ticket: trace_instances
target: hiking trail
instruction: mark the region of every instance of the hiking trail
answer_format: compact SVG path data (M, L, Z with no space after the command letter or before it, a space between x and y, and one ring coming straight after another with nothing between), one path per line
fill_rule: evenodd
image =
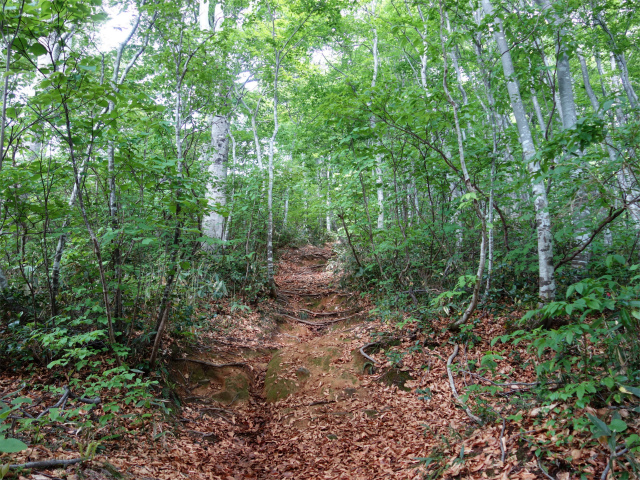
M244 479L422 479L425 470L419 459L426 459L442 434L449 435L452 427L463 432L468 424L464 412L452 406L444 362L438 352L391 361L383 354L395 345L405 350L417 343L415 334L370 318L371 304L356 293L339 289L338 264L330 246L320 247L309 246L285 251L280 258L277 277L278 298L260 303L242 325L244 335L222 337L218 332L198 334L200 348L174 351L169 369L184 405L177 425L154 424L154 458L141 469L135 467L138 454L141 462L150 456L148 444L140 443L138 451L118 452L110 460L120 469L136 472L137 478ZM406 387L427 384L431 385L420 396ZM425 361L429 363L421 379L411 379L410 372L420 371ZM234 315L220 314L211 321L223 324ZM490 450L500 455L494 431Z

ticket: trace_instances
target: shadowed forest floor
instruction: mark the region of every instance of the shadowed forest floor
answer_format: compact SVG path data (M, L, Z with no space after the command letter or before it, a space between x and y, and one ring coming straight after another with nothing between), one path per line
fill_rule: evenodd
M453 399L445 365L454 348L444 319L437 320L429 334L410 321L402 327L379 321L367 296L339 289L338 264L329 246L287 250L280 259L277 279L279 298L247 309L223 304L211 305L211 327L194 330L191 341L173 340L162 352L169 366L164 380L172 385L183 408L178 415L155 415L141 425L137 415L146 412L131 407L115 422L95 432L95 439L102 439L98 455L81 469L53 470L22 478L104 479L109 478L152 479L363 479L480 478L546 479L534 454L536 441L544 441L552 436L537 411L505 424L499 419L511 413L505 399L522 386L514 385L479 409L485 423L479 429ZM547 442L552 458L556 451L558 462L544 468L559 480L572 478L566 458L569 454L585 473L602 471L606 457L598 452L580 449L585 438L576 435L572 444L557 446ZM456 361L479 361L492 338L504 334L507 318L483 314L482 322L474 329L475 345L461 351ZM521 383L536 379L531 367L523 371L521 365L529 353L509 347L497 372ZM38 445L23 453L19 460L64 457L65 445L57 449ZM453 375L460 391L483 380L466 372ZM19 378L3 378L2 390L7 391Z

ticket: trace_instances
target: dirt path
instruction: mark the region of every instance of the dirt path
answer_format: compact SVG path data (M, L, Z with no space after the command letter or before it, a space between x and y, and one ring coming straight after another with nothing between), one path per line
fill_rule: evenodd
M244 348L233 345L214 344L209 352L195 352L185 360L175 362L177 383L183 384L184 399L188 402L181 422L184 435L174 441L163 437L156 467L152 469L154 477L163 478L162 457L166 457L166 470L174 470L182 462L181 473L189 478L236 479L339 479L418 478L418 458L428 456L424 434L433 424L433 413L425 409L425 401L399 388L409 376L400 369L389 370L378 359L375 366L359 353L360 347L372 342L371 333L379 326L366 320L371 306L354 294L339 290L330 248L308 247L287 251L281 258L276 279L280 293L277 301L261 309L267 325L277 321L268 338ZM373 356L379 346L374 344L364 352ZM380 336L380 345L384 346L390 339ZM211 366L201 362L225 366Z

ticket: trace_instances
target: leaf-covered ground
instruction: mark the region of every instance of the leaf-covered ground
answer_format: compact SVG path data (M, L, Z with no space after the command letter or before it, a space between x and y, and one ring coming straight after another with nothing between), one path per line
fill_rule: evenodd
M194 331L197 342L172 341L163 351L169 367L164 380L173 386L182 405L179 415L154 415L141 422L145 410L127 407L117 420L92 433L92 439L101 440L97 456L82 467L34 472L23 478L67 478L196 479L357 479L486 478L599 478L606 465L605 447L598 448L587 433L574 432L561 404L550 410L537 408L535 404L511 401L517 394L536 378L531 367L521 368L531 356L523 346L490 346L491 339L504 334L509 318L483 314L470 342L454 359L454 381L460 394L473 384L491 385L490 380L455 366L477 363L486 351L501 349L494 381L512 384L493 395L478 395L469 403L484 425L474 423L453 397L445 365L454 348L444 320L436 320L428 334L410 322L401 328L382 322L371 313L372 306L366 297L341 290L331 249L310 246L285 252L279 263L277 300L253 306L251 311L227 304L212 305L211 327ZM78 456L67 442L56 443L50 431L47 441L11 458L18 461ZM17 386L21 378L4 374L0 387L6 393ZM54 402L53 396L40 395L42 406ZM610 412L605 408L595 413L605 418ZM540 459L534 453L542 448L545 453Z

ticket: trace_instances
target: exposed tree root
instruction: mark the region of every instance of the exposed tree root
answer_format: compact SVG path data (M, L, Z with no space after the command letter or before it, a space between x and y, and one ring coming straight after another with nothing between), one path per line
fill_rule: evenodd
M483 424L482 423L481 419L473 414L470 410L468 406L462 401L456 389L451 369L451 365L454 359L457 355L459 350L459 345L455 344L454 350L450 357L448 358L446 366L447 372L452 393L457 402L461 405L469 417L471 419L479 424Z
M70 398L78 401L82 403L91 404L100 404L101 402L100 397L90 398L80 397L72 393L69 387L65 385L63 394L59 401L54 405L43 410L36 418L39 419L48 413L51 409L55 408L59 408L63 411L67 403Z
M372 365L372 371L373 373L373 368L378 362L372 357L365 353L366 349L376 345L380 345L380 342L372 342L367 344L366 344L359 349L360 354L366 359L370 361ZM365 363L365 367L366 369L366 365Z
M248 364L240 362L234 362L222 364L217 364L210 362L202 360L190 358L181 358L177 361L182 361L195 363L217 368L232 367L236 366L241 367L249 367Z
M300 319L283 313L276 314L303 324L315 327L320 327L340 322L352 318L361 314L363 312L358 312L354 314L349 316L348 316L330 320L325 322L312 322L305 320Z
M317 312L302 308L301 307L300 311L316 316L331 316L341 314L346 314L351 313L354 311L352 309L348 310L337 311L331 312Z

